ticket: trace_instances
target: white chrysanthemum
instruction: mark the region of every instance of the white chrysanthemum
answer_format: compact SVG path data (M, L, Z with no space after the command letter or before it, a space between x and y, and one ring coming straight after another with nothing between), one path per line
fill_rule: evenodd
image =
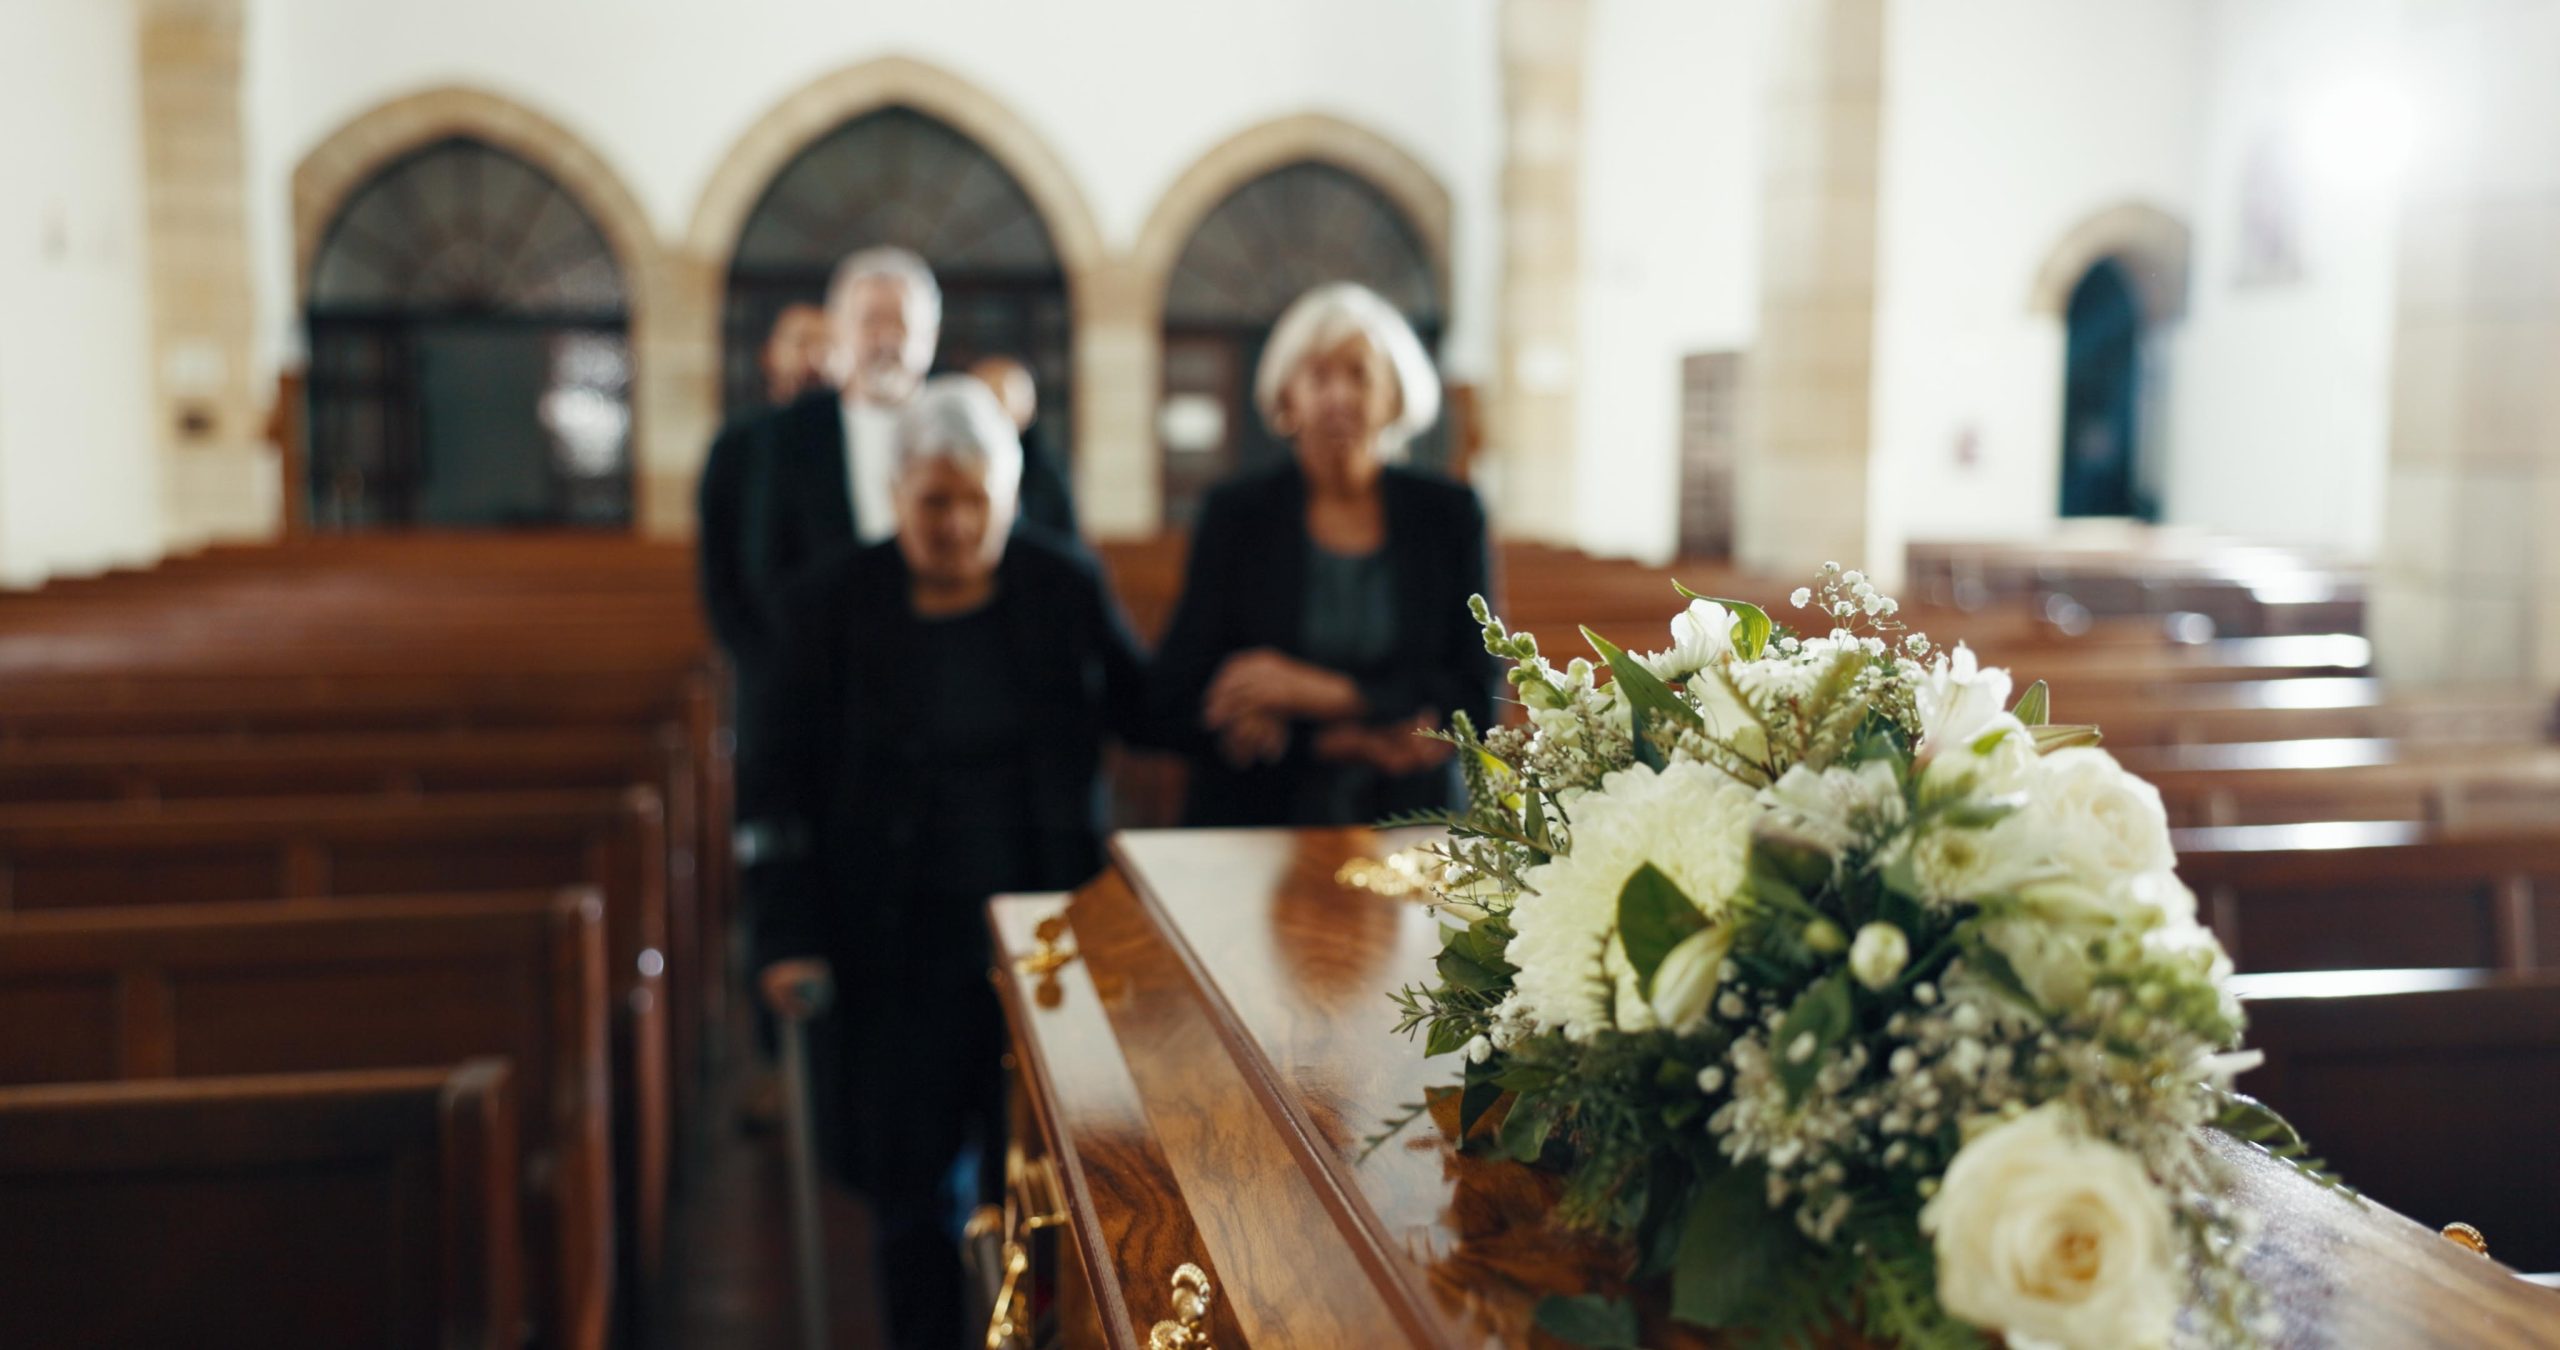
M1583 796L1575 806L1572 853L1528 870L1511 918L1516 934L1506 953L1518 970L1511 1008L1539 1026L1582 1039L1611 1026L1642 1030L1654 1021L1614 932L1619 895L1629 877L1648 862L1660 869L1711 918L1720 917L1743 879L1751 825L1761 812L1752 792L1718 770L1697 763L1677 761L1659 773L1641 766L1609 774L1598 791ZM1600 979L1604 958L1609 981Z

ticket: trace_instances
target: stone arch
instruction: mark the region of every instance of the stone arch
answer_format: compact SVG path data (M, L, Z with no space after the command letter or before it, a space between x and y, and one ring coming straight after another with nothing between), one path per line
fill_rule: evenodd
M358 115L306 155L294 169L292 187L296 296L299 301L307 289L311 265L327 228L352 194L398 157L456 135L481 140L522 158L559 184L595 220L630 284L635 323L651 299L648 281L658 254L656 233L640 203L605 160L571 132L536 111L495 94L464 87L446 87L405 96Z
M2123 202L2097 212L2072 227L2050 251L2034 277L2029 297L2029 312L2059 321L2065 314L2074 289L2092 266L2105 258L2117 261L2132 280L2147 325L2171 323L2186 313L2192 239L2191 228L2178 217L2144 202Z
M974 140L1021 184L1043 217L1066 275L1071 299L1104 263L1105 252L1098 222L1065 164L1029 124L991 95L957 75L909 58L887 56L825 75L784 98L742 134L716 168L698 200L684 248L695 261L725 268L748 218L770 182L810 143L865 113L899 105L926 114Z
M610 163L574 132L525 104L481 89L446 85L392 99L355 116L303 156L291 175L296 312L307 299L311 268L330 224L354 193L400 157L451 137L475 138L517 156L557 183L593 221L615 257L628 295L635 528L652 535L681 535L689 523L691 460L700 454L683 443L694 428L684 418L668 416L671 387L683 362L672 324L682 306L668 256L645 209Z
M1066 163L1026 121L995 97L955 74L909 57L881 57L821 76L783 98L738 136L706 182L672 263L670 344L679 350L679 378L667 385L660 419L677 430L686 491L720 419L723 301L728 269L746 223L771 182L810 144L866 113L902 106L931 117L976 142L1019 183L1043 219L1061 266L1072 314L1077 390L1080 396L1097 381L1088 369L1096 354L1087 334L1096 298L1114 269L1097 220ZM1086 398L1079 398L1074 422L1078 446L1096 444Z
M1448 189L1425 163L1384 136L1329 114L1301 113L1250 126L1205 152L1177 177L1160 196L1089 322L1096 331L1078 338L1090 356L1078 359L1093 381L1078 409L1080 430L1094 453L1078 460L1078 494L1099 534L1146 534L1163 528L1162 453L1155 420L1163 376L1162 322L1167 283L1193 232L1232 193L1265 174L1294 164L1316 162L1343 170L1375 189L1408 220L1422 241L1439 294L1454 304L1452 233L1454 210Z
M1430 169L1404 149L1376 133L1329 115L1306 113L1260 124L1237 134L1200 157L1166 189L1137 236L1130 257L1147 309L1161 308L1165 283L1193 232L1232 193L1262 175L1294 163L1315 161L1343 169L1378 190L1412 223L1429 255L1440 294L1450 297L1452 204L1449 192Z

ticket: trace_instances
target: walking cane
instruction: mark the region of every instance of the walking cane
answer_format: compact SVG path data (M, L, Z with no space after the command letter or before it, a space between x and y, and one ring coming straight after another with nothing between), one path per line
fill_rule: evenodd
M813 976L791 990L799 1008L775 1007L783 1074L784 1108L801 1339L804 1350L828 1350L830 1331L826 1294L823 1237L818 1207L818 1178L815 1159L805 1030L807 1022L823 1013L832 1000L833 986L828 976Z

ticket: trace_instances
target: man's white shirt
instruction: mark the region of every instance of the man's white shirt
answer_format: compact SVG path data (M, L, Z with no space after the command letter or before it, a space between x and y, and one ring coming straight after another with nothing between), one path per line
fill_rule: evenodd
M848 396L840 401L846 452L847 479L857 541L868 546L896 534L894 495L894 441L899 411Z

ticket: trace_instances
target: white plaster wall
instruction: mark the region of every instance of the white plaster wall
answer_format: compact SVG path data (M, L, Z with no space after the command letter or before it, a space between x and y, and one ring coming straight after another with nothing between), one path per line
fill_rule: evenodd
M2338 134L2319 125L2322 118L2355 113L2359 91L2402 90L2424 153L2425 101L2395 67L2399 0L2222 0L2211 12L2191 309L2173 380L2167 514L2175 522L2327 546L2354 556L2371 556L2379 538L2389 433L2399 185L2379 147L2323 150ZM2255 145L2288 144L2300 169L2302 278L2282 286L2238 287L2244 167Z
M1680 359L1693 352L1747 347L1756 329L1761 129L1773 0L1594 0L1589 38L1582 170L1583 274L1576 500L1579 544L1592 553L1662 560L1677 544Z
M2050 528L2057 514L2061 338L2059 321L2029 313L2031 286L2044 259L2078 222L2131 199L2191 218L2205 76L2208 0L1899 0L1889 7L1879 180L1879 244L1868 561L1873 569L1898 576L1907 539L2028 534ZM2166 345L2172 374L2184 366L2173 337Z
M0 0L0 125L11 129L0 137L0 584L27 585L52 574L147 562L158 556L162 534L158 458L151 436L147 357L150 347L135 14L131 0Z
M1454 323L1445 345L1448 366L1465 379L1489 365L1497 247L1479 224L1496 219L1500 142L1495 7L1484 0L1078 0L1070 5L1037 0L723 0L252 0L250 167L267 354L292 351L295 336L286 191L295 162L337 128L382 101L434 85L467 84L528 104L587 141L622 176L667 239L680 238L712 173L741 134L785 95L824 74L880 56L903 55L947 69L988 91L1041 133L1079 183L1112 249L1127 247L1166 187L1204 152L1252 124L1303 111L1328 112L1388 137L1433 170L1452 194L1456 217Z

